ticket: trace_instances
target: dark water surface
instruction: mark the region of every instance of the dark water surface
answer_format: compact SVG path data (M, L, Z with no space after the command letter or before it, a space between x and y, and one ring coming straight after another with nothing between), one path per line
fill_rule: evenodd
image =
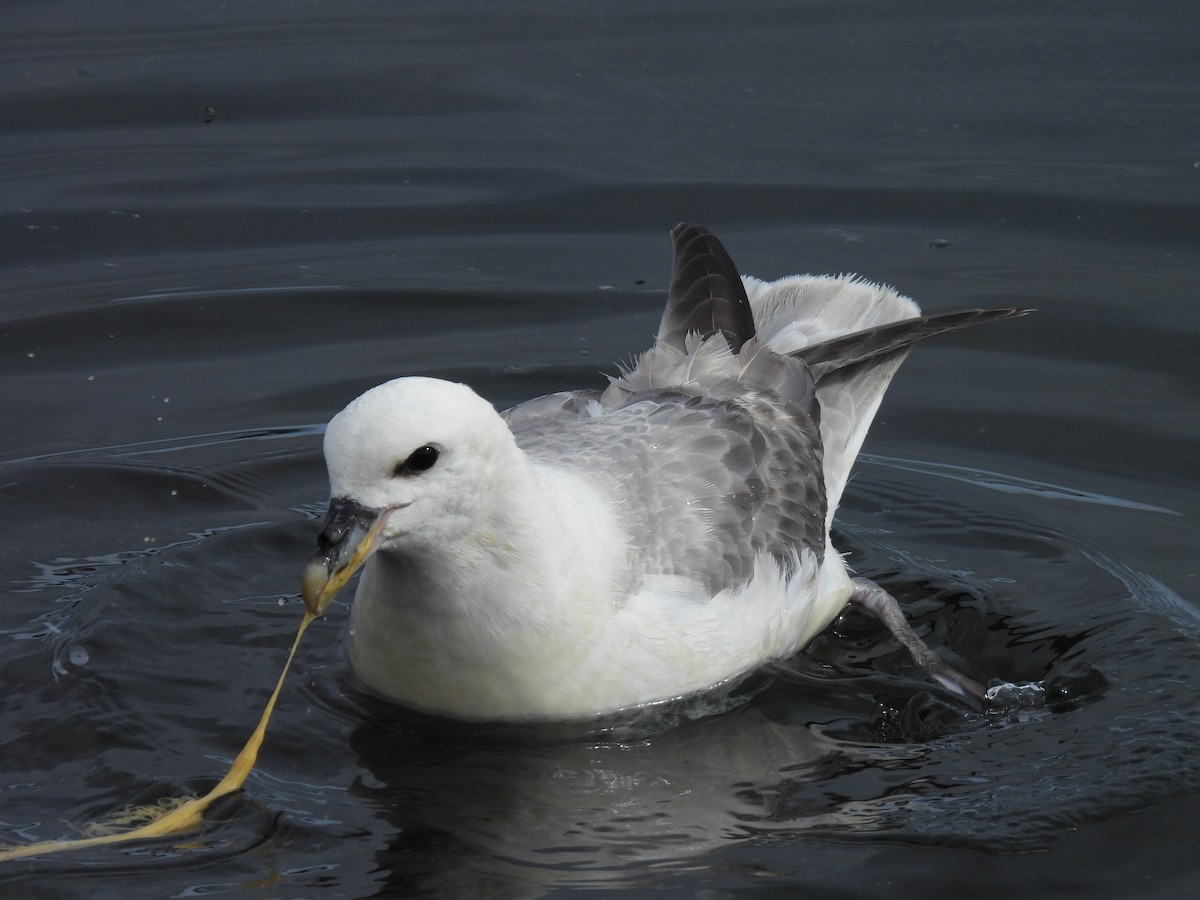
M851 271L894 284L927 307L1030 305L1037 315L922 345L896 379L847 495L836 534L854 567L897 592L920 634L977 677L1038 678L1086 661L1108 682L1077 700L1001 722L913 704L927 686L874 623L848 615L801 654L744 687L753 697L730 712L655 730L630 728L582 740L555 730L462 729L384 708L354 691L339 650L345 603L311 630L256 769L242 793L220 802L197 836L2 865L3 896L534 897L588 889L685 897L1176 897L1195 891L1200 787L1200 577L1196 461L1199 450L1200 18L1191 2L1091 4L550 2L510 3L7 3L0 31L0 377L3 556L0 560L0 840L63 838L124 805L211 787L254 724L300 616L297 587L325 501L322 423L362 389L402 373L464 379L501 406L556 388L595 385L654 334L669 268L668 228L683 218L710 225L750 274Z

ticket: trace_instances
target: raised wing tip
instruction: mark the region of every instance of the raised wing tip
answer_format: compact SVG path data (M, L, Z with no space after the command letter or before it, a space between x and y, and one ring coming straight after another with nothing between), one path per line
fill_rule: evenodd
M659 333L659 342L684 350L686 334L693 332L703 335L722 333L734 353L755 335L755 327L749 302L737 268L719 239L703 226L681 222L671 230L674 252L670 289Z

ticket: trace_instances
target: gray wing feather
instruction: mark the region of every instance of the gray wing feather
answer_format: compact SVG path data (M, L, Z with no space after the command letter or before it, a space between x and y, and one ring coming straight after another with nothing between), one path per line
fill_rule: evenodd
M514 433L518 443L531 459L553 467L569 466L599 481L612 498L629 534L652 536L652 540L631 541L629 573L632 582L652 574L681 575L700 580L712 594L748 579L756 552L766 551L787 564L799 548L822 549L825 541L825 513L819 429L814 419L800 410L785 410L778 401L744 395L737 401L673 391L649 391L627 396L619 405L595 415L562 419L522 418Z
M584 390L582 391L558 392L531 399L500 413L503 418L514 432L533 429L537 424L545 425L549 424L551 428L561 427L562 421L592 415L601 398L601 392L597 390Z

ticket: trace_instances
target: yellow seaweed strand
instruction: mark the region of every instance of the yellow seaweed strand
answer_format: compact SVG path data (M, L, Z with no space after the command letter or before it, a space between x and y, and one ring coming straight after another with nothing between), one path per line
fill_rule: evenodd
M216 800L241 788L252 770L264 738L266 729L303 634L314 617L306 610L282 671L257 726L221 781L203 796L184 799L169 799L155 806L136 810L125 818L151 816L148 822L132 829L73 840L52 840L0 848L0 862L98 846L173 835L193 830L201 824L204 811Z

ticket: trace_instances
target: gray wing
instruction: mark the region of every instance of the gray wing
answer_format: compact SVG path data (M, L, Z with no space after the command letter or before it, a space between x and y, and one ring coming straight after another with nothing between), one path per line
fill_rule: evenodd
M973 310L912 317L871 327L799 349L792 354L808 364L816 382L817 398L820 405L827 495L831 517L840 500L852 466L858 454L876 410L891 379L914 343L928 337L1003 318L1023 315L1029 310L1005 309Z
M673 390L637 392L604 409L596 395L551 395L510 411L509 416L518 445L534 460L553 467L575 469L595 480L612 496L630 538L630 583L649 575L683 575L699 580L712 593L744 581L751 573L756 552L766 551L788 565L795 551L805 547L821 553L825 539L825 500L819 429L812 409L787 408L776 398L739 392L737 397L699 396Z
M713 594L748 578L757 552L767 552L787 564L801 548L823 553L829 500L820 423L820 398L845 400L831 405L832 419L848 419L830 432L841 437L830 449L839 467L832 480L835 501L883 390L861 391L867 381L885 386L910 345L925 337L1024 312L1020 310L975 310L889 322L780 355L760 343L746 292L733 263L718 240L704 228L682 224L672 231L676 251L671 287L656 346L604 391L553 394L525 403L504 414L520 446L532 459L548 466L576 469L608 491L630 537L630 581L653 574L686 575L702 581Z

